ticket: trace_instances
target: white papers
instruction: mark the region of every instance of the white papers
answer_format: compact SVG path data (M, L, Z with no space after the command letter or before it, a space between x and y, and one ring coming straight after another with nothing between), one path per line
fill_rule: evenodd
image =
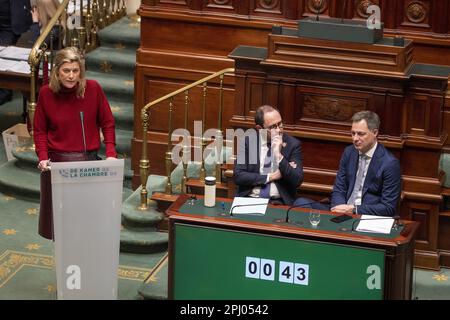
M362 215L359 223L355 231L366 232L371 232L378 233L389 234L392 228L395 219L389 217L369 215Z
M266 211L269 199L260 198L242 197L235 197L232 204L230 211L230 215L237 214L257 214L264 215Z
M28 74L31 72L29 64L25 61L14 60L4 59L0 58L0 71L6 71L20 73Z
M8 59L19 60L28 61L29 56L31 51L31 48L26 48L13 46L9 46L0 51L0 58L4 58Z

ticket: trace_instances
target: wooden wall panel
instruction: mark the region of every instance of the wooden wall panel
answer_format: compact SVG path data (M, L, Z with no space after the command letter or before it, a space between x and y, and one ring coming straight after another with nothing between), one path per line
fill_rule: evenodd
M376 111L382 119L379 138L401 160L405 194L412 207L402 206L402 214L410 214L419 220L425 217L427 226L421 235L426 238L447 228L438 226L439 221L449 221L446 217L438 219L436 205L440 200L434 196L417 200L422 193L438 194L442 175L438 172L439 150L450 152L450 139L442 143L442 137L450 134L450 94L442 98L443 88L430 86L426 79L417 79L407 87L404 81L380 80L375 77L355 75L350 79L344 74L325 73L321 70L311 70L307 72L287 71L276 66L269 77L254 62L248 62L251 72L238 66L235 77L227 80L226 109L222 126L226 128L232 116L234 125L243 127L252 126L254 111L262 102L277 105L285 116L286 131L302 139L305 157L305 179L318 182L324 189L332 183L342 150L351 141L348 132L350 126L349 117L355 110L366 109ZM368 16L365 10L371 4L380 5L385 37L402 36L413 41L413 52L405 61L405 65L410 62L450 65L450 5L449 0L179 0L142 0L139 12L141 19L141 44L138 50L135 77L135 123L132 150L132 161L135 174L133 185L138 186L138 166L142 141L140 110L146 103L174 89L222 69L234 66L234 61L227 56L239 45L266 47L273 24L296 28L300 18L320 16L351 19L363 21ZM149 135L151 173L165 174L164 157L167 134L163 119L166 115L164 107L153 114L159 120L151 124ZM434 246L428 244L420 250L419 264L434 268L440 263ZM192 91L192 100L196 107L201 99L201 89ZM178 126L182 120L178 105L182 102L177 99L175 121ZM190 124L201 115L197 106L190 114ZM309 157L326 150L326 159ZM213 114L216 109L213 103L208 106ZM450 253L443 261L450 261ZM211 88L212 97L216 89ZM213 122L208 114L208 121Z

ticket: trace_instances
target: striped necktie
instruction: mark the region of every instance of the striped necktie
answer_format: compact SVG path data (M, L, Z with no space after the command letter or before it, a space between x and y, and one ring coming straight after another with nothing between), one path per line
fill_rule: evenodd
M271 145L269 141L267 144L268 150L266 156L264 160L264 164L263 168L262 173L266 175L270 173L272 168L272 167ZM265 185L261 187L259 198L270 198L270 187L271 183L266 183Z
M359 192L362 192L363 184L363 180L367 163L368 157L365 155L360 155L359 157L359 161L358 170L354 186L354 188L350 197L347 202L347 204L354 204Z

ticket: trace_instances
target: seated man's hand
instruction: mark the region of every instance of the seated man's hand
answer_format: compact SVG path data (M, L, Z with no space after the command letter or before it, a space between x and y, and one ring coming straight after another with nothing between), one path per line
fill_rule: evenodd
M282 135L275 133L273 133L272 136L272 148L274 156L277 161L280 161L282 157L281 151L282 143L283 145Z
M270 174L269 178L269 182L271 182L281 179L282 177L281 173L279 169L276 170L276 171Z
M289 165L294 169L297 168L297 164L293 161L292 161L290 163L289 161Z
M340 213L352 213L353 211L354 206L353 205L341 204L342 205L338 205L330 209L332 210L329 211Z

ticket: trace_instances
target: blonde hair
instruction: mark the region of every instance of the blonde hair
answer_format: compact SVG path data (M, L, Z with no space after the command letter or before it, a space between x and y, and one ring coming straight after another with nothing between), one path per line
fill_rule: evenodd
M77 47L67 47L58 51L55 58L54 65L52 69L49 84L50 89L55 93L59 93L61 89L61 83L59 79L59 71L61 67L64 63L70 63L77 62L80 68L80 79L78 84L77 93L77 97L84 97L85 87L86 89L85 68L85 63L84 58L80 52Z
M39 20L41 28L41 33L45 28L50 20L55 14L60 4L59 0L32 0L31 3L32 6L36 6L38 11L39 16ZM66 20L67 20L65 11L63 11L60 21L60 24L65 30L66 26Z

